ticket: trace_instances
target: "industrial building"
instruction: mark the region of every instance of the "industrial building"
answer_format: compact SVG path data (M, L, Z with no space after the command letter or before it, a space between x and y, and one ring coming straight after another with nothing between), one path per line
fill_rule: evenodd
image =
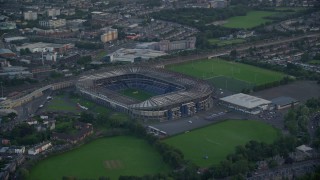
M104 61L111 62L132 62L130 63L136 62L143 61L166 55L167 55L167 53L160 51L153 50L149 49L129 49L121 48L115 52L108 55L103 58Z
M271 100L272 103L275 107L275 109L282 109L293 106L297 105L299 102L299 101L293 98L284 96L280 96L282 97L278 97Z
M249 95L241 93L237 93L239 94L236 94L220 98L220 104L221 104L229 108L246 113L253 114L259 114L261 111L266 110L270 108L271 101L269 101L264 99Z
M26 43L21 45L23 46L18 46L16 47L17 51L20 51L22 49L26 49L28 48L32 53L41 52L57 52L62 53L74 47L74 44L61 44L47 43L39 42L37 43Z

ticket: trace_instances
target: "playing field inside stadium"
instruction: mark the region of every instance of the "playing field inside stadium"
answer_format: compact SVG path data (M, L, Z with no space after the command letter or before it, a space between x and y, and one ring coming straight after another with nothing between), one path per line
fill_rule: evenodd
M218 58L211 59L203 59L185 63L171 65L167 66L168 69L185 74L204 79L215 86L215 87L227 89L231 91L238 92L245 88L249 89L256 85L261 85L272 82L281 80L285 75L282 73L260 68L258 67L230 61L226 61Z
M32 168L30 172L29 180L53 180L62 179L63 176L76 177L80 179L97 179L100 177L108 177L112 179L117 179L121 175L128 175L142 176L146 174L154 174L169 171L169 167L163 161L159 153L143 140L127 136L117 136L119 137L106 138L102 138L89 143L71 151L59 155L53 156L41 161Z
M166 139L165 142L181 150L184 155L186 160L190 160L200 167L207 167L213 164L216 164L225 159L227 155L234 152L236 146L240 145L244 145L251 140L259 141L261 142L272 143L278 137L280 132L278 130L267 124L262 122L251 120L229 120L212 125L198 129Z
M153 94L149 92L145 91L141 89L137 89L127 88L129 89L125 89L121 91L120 92L120 93L126 96L139 100L143 101L146 100L155 95L156 94Z

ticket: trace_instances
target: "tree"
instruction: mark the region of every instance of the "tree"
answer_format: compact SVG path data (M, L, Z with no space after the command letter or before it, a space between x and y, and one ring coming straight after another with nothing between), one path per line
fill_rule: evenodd
M230 53L230 57L234 59L237 57L237 51L236 50L232 50Z

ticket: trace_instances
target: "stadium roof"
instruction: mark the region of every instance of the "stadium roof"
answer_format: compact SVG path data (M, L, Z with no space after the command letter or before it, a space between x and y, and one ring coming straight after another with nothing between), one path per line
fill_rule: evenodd
M262 105L269 104L272 102L264 99L249 95L241 93L237 93L239 94L236 94L222 98L220 98L221 101L228 102L228 103L243 107L244 107L248 109L252 109L258 107Z

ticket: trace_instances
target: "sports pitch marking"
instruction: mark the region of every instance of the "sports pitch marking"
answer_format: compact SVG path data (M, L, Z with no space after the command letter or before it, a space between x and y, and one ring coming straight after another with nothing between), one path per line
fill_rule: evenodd
M104 163L104 167L108 170L120 169L123 168L123 164L121 160L105 160Z

